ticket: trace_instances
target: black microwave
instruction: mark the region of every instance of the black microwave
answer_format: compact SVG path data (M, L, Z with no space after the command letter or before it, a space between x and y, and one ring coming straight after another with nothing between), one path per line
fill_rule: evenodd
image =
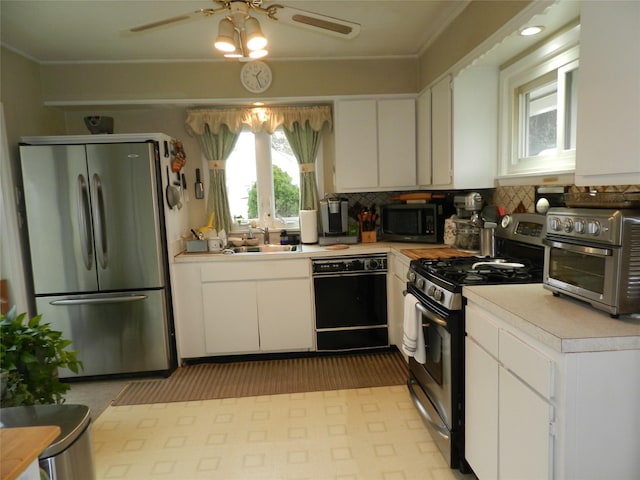
M390 204L381 206L381 221L382 240L405 242L428 243L442 243L444 222L443 208L441 204L427 203L409 203L405 204Z

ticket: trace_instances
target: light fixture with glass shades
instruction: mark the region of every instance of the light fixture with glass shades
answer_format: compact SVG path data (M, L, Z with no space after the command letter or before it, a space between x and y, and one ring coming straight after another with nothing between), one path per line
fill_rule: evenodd
M253 12L262 15L270 20L344 39L352 39L358 36L360 31L360 24L351 21L276 3L267 4L262 0L211 0L217 8L202 8L198 10L129 28L127 31L134 34L195 19L203 15L209 17L223 12L225 16L218 24L218 30L213 44L215 49L223 53L225 57L247 60L264 57L268 54L266 47L268 42L257 19L252 16Z
M262 31L258 20L249 15L249 5L243 1L238 1L229 3L229 15L219 22L218 33L213 46L219 51L223 52L226 58L250 58L252 59L264 57L269 53L266 49L267 44L267 40Z

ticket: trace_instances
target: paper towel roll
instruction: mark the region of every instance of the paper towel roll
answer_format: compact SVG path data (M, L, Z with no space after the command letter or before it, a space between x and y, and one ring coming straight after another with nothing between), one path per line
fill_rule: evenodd
M316 243L318 240L317 215L317 210L300 210L299 214L301 234L301 242L306 244L311 243Z

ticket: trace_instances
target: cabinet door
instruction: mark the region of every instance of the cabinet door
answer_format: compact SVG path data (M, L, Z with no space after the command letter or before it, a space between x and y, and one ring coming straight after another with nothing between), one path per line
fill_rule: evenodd
M448 75L433 86L431 90L431 99L432 115L431 120L432 142L432 185L447 185L452 183L452 110L451 77Z
M417 109L416 118L417 152L417 181L419 186L430 186L432 178L432 157L431 118L431 89L428 89L418 96L416 108Z
M261 351L291 351L310 350L313 346L312 325L313 327L311 287L310 279L288 279L284 280L264 281L257 283L257 300L259 320L260 346Z
M616 2L615 6L601 2L580 2L580 55L575 184L580 185L599 185L640 184L640 103L640 44L638 34L640 30L640 2Z
M186 264L173 264L171 277L174 314L178 359L202 357L206 355L204 340L203 307L200 269L200 265L193 263Z
M468 335L465 340L465 458L474 471L479 480L489 480L498 479L498 361L492 357L473 340Z
M256 283L248 281L241 281L237 282L215 282L202 284L202 290L204 314L204 328L206 352L212 354L248 352L254 352L259 351L257 298Z
M553 447L550 425L553 418L553 407L529 387L504 368L500 366L499 379L499 478L504 479L539 480L553 477L552 467Z
M336 102L335 111L335 141L336 145L335 168L335 181L337 191L345 191L357 189L368 189L378 187L377 106L375 100L351 100Z
M415 117L415 101L411 99L390 99L378 101L378 152L379 186L387 188L410 188L416 186L416 140Z
M390 269L388 277L388 315L389 343L397 346L402 351L400 348L402 344L404 315L404 297L403 292L406 288L408 266L409 258L399 253L393 253L389 256L390 262Z

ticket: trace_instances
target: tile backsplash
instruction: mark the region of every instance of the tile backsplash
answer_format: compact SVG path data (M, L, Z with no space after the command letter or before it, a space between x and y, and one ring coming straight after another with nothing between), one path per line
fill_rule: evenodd
M535 213L536 191L537 185L529 185L525 186L503 186L492 189L478 190L486 200L486 204L503 205L508 213L521 212ZM408 192L396 191L392 192L369 192L345 194L339 194L340 196L348 199L350 209L357 209L363 206L370 207L374 204L378 206L393 202L391 198L399 194ZM580 187L573 185L565 186L567 192L579 192L591 190L596 190L600 192L640 192L640 185L593 186L587 187ZM457 194L464 194L464 191L431 191L435 193L447 193L447 202L452 202L452 197Z
M535 213L535 198L536 186L531 185L529 186L507 186L497 187L494 192L493 199L493 203L497 205L503 205L509 213L516 212L524 212ZM593 186L587 187L580 187L571 185L567 187L567 192L582 192L592 190L596 190L600 192L635 192L640 191L640 185Z
M535 212L535 186L512 186L508 187L499 187L494 190L493 203L496 205L503 205L509 213L518 212Z

